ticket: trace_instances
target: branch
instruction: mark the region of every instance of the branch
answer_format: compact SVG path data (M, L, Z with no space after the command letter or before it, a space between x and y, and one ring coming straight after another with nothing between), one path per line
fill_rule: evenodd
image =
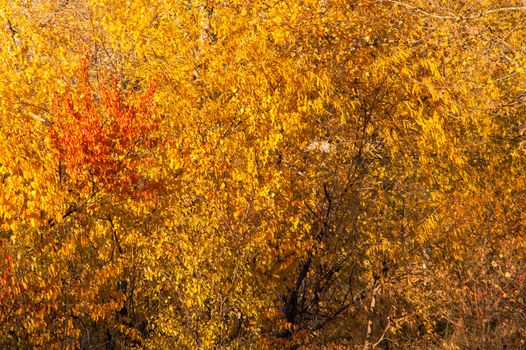
M31 118L35 120L36 121L40 122L47 126L53 125L52 124L52 122L46 118L41 116L42 115L33 114L35 113L30 113Z
M482 15L487 15L493 13L499 12L518 11L526 11L526 6L518 6L516 7L506 7L489 10L483 13Z
M391 311L389 315L387 318L387 324L380 338L379 338L377 342L375 342L372 346L373 350L375 348L384 340L388 330L389 330L391 323Z
M476 15L465 17L461 16L447 15L440 15L426 11L420 7L405 3L400 1L392 0L380 0L404 7L408 9L413 10L422 14L428 17L444 20L450 19L451 20L469 20L476 19L484 17L493 13L503 12L522 11L526 11L526 6L505 7L488 10L480 13Z
M423 9L419 7L402 2L394 0L382 0L380 1L384 1L397 5L419 12L429 17L439 19L451 19L458 20L462 18L458 16L456 16L438 15L430 12L428 12Z
M17 30L15 30L12 24L12 23L9 18L7 18L8 30L9 28L11 38L16 48L17 47L18 49L19 45L16 38L17 32Z

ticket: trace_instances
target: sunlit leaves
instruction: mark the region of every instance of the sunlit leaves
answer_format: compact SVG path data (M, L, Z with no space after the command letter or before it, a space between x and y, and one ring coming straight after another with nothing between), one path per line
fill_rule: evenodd
M455 340L462 348L462 322L474 333L482 323L468 323L471 309L483 318L497 317L495 333L521 328L521 315L500 308L523 308L521 276L524 250L524 90L523 13L497 1L367 1L309 0L297 4L283 1L3 1L0 10L0 108L0 316L9 320L0 326L1 347L76 347L209 348L377 345L437 347ZM442 321L454 328L455 336L437 330Z

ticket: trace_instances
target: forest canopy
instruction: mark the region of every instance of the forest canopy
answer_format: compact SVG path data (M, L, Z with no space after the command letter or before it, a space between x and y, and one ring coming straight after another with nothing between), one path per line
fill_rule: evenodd
M516 0L187 0L0 0L0 348L81 349L517 349L526 347L526 4Z

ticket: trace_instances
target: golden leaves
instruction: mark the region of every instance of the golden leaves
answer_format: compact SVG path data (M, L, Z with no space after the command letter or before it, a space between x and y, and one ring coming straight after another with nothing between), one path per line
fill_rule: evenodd
M451 302L443 297L453 290L458 270L478 269L489 278L499 266L507 267L497 275L510 283L517 269L502 259L495 268L492 249L522 251L524 169L521 126L523 83L522 27L512 15L494 21L449 19L448 26L428 14L462 13L468 9L455 2L410 2L419 16L408 17L409 8L382 2L305 1L299 4L274 1L218 1L178 3L159 1L71 1L61 5L45 1L3 3L1 20L9 24L2 29L0 94L0 239L5 239L9 263L1 264L0 311L14 307L17 317L0 326L0 346L13 347L1 336L12 331L27 346L77 346L89 336L95 347L114 341L121 347L221 348L309 342L321 348L325 331L343 339L366 323L357 310L380 282L383 309L407 313L385 329L392 347L407 347L405 340L425 343L417 331L404 331L418 315L429 325ZM469 3L476 11L485 11L491 3ZM159 80L156 90L147 86L154 77ZM386 321L379 311L373 325ZM472 260L472 248L484 263ZM116 75L114 85L103 83ZM78 63L88 53L92 60ZM50 94L57 93L55 109Z

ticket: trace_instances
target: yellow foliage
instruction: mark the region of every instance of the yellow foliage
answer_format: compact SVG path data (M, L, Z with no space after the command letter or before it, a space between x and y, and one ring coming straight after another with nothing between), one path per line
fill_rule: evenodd
M525 250L524 163L525 9L512 1L390 1L305 0L299 3L269 0L189 1L0 0L0 347L89 348L100 347L170 349L336 348L355 345L403 348L419 343L423 346L465 347L465 334L489 329L474 323L465 310L496 321L493 331L511 347L525 340L523 314L503 310L524 310L524 257ZM438 331L440 321L451 327L465 322L466 330ZM492 339L479 336L479 347L497 348Z

